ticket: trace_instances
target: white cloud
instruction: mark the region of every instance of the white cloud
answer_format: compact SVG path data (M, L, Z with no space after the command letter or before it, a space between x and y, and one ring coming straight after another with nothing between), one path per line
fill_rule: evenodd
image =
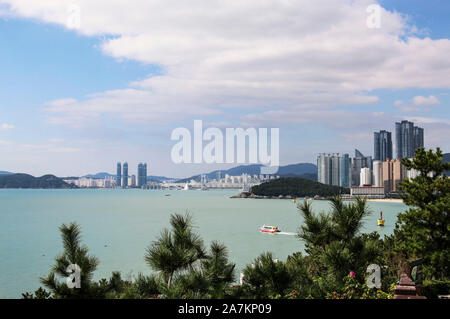
M413 104L417 106L428 106L437 105L441 104L441 103L438 98L432 95L428 96L430 97L418 96L414 97L413 100Z
M15 128L15 126L7 123L4 123L0 125L0 130L3 131L11 130Z
M70 98L49 102L47 109L50 123L78 126L93 120L118 119L141 124L164 124L192 117L221 115L227 109L239 109L240 117L247 121L272 114L281 123L293 121L288 117L294 114L303 119L294 121L328 121L325 116L351 113L333 110L335 106L363 105L377 102L378 98L369 92L377 89L430 88L450 88L450 41L416 37L416 29L404 15L382 9L381 29L369 29L366 24L368 14L365 9L375 0L247 0L196 0L192 1L164 0L95 1L77 0L81 10L81 28L75 31L85 35L107 35L100 47L104 53L118 59L131 59L146 63L159 64L163 69L165 74L130 83L131 88L97 93L80 100ZM73 0L43 0L39 1L3 0L9 7L8 14L66 26L68 19L67 7ZM344 126L351 122L342 115L343 122L333 124ZM356 115L350 115L351 121L357 121Z
M3 146L8 146L12 144L13 143L8 141L2 140L0 140L0 147Z
M394 102L394 106L398 106L396 107L403 105L403 101L401 100L397 100Z

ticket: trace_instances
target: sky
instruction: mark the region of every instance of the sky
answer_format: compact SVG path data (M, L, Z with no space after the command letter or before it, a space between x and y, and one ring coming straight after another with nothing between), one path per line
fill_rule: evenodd
M320 0L195 0L191 1L163 0L96 1L80 0L0 0L0 170L29 173L38 176L50 173L59 176L76 176L104 171L114 173L117 161L130 163L130 174L135 174L138 162L147 162L149 175L184 177L238 164L175 164L171 159L171 150L175 143L170 137L174 128L183 127L193 131L193 120L203 120L204 127L231 128L280 128L280 164L315 162L318 152L354 153L355 147L367 155L373 155L373 132L384 129L394 132L395 121L409 120L425 128L425 147L430 148L441 147L445 153L450 150L450 0ZM379 5L379 25L367 25L373 12L367 8L374 4Z

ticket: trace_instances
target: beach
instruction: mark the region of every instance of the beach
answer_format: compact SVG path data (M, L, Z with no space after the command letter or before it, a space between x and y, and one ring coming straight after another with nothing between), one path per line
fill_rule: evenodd
M368 199L369 202L376 202L393 203L403 203L403 200L401 199Z

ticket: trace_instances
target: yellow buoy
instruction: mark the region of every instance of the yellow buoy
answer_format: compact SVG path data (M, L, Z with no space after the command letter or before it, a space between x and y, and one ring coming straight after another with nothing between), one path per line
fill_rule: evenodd
M384 221L382 214L382 210L380 213L380 219L377 220L378 227L379 226L384 226L385 220Z

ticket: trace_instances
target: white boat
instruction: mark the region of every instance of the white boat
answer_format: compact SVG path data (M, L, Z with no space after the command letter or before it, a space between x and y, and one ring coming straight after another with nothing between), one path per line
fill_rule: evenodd
M260 229L261 232L272 233L276 233L281 232L277 226L273 226L263 225Z

